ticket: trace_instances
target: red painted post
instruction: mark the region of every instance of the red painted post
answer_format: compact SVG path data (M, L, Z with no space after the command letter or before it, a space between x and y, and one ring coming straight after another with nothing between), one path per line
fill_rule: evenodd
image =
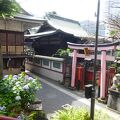
M79 81L80 83L80 87L79 85L80 89L84 90L83 89L85 88L84 83L84 67L77 67L77 81ZM77 84L78 82L75 83Z

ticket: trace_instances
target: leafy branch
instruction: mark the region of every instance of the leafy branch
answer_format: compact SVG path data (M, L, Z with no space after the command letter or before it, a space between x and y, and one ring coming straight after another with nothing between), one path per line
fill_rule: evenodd
M7 17L12 17L17 13L20 11L20 7L16 2L15 0L0 0L0 17L4 18L5 19Z

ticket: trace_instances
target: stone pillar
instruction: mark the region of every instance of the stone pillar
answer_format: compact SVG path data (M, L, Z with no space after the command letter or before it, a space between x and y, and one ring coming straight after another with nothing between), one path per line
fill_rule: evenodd
M106 80L106 51L105 50L101 52L101 74L100 87L100 98L103 99L105 98L105 94Z
M77 57L77 50L74 50L73 53L72 66L72 74L71 79L72 77L71 82L71 87L75 87L75 82L76 70Z

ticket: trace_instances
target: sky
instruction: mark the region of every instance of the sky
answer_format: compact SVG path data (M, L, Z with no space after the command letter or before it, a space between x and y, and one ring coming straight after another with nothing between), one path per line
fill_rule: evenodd
M97 10L97 0L16 0L24 9L32 14L37 17L44 17L45 13L54 11L59 15L63 17L64 17L79 21L90 20L91 20L95 21L96 19L95 14ZM100 15L100 19L102 20L104 19L103 15L104 17L105 4L104 4L106 0L101 0Z

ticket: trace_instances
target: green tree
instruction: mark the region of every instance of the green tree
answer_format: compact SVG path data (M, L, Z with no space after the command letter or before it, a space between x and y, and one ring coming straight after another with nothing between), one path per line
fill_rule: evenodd
M20 7L16 2L15 0L0 0L0 17L5 19L6 18L14 17L15 14L19 12L20 8ZM0 42L0 80L2 77L3 65L3 61L1 47L1 39Z
M19 12L20 8L18 4L17 4L15 0L0 0L0 17L6 18L7 17L14 17L15 14Z

